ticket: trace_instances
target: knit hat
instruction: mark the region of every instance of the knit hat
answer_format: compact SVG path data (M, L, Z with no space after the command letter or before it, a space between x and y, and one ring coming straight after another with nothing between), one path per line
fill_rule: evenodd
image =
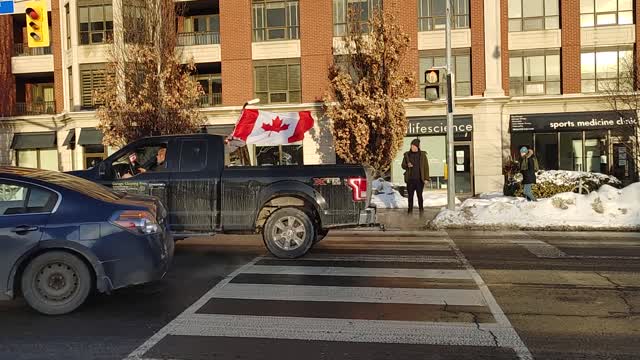
M411 145L415 145L418 148L420 148L420 140L416 138L417 139L413 139L411 143Z
M528 148L525 146L524 146L520 148L520 153L526 153L528 152Z

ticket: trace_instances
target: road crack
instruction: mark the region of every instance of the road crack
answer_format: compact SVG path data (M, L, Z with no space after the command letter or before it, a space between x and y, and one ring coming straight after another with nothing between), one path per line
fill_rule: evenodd
M481 328L481 324L478 317L477 313L468 311L460 312L462 311L450 311L448 307L449 306L447 302L443 300L444 306L443 311L451 314L455 314L458 315L462 313L469 314L471 315L473 319L472 320L478 330L482 332L488 333L492 338L494 345L494 347L500 347L497 337L491 330Z
M626 307L626 313L630 316L634 316L640 314L634 310L633 305L629 301L624 290L625 286L613 280L608 276L599 272L594 272L596 274L604 279L612 285L613 285L617 292L618 297L622 300Z

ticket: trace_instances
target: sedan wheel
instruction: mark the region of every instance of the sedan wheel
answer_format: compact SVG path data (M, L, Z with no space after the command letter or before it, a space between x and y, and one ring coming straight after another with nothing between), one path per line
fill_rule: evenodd
M313 244L315 237L315 230L312 222L306 213L296 208L284 208L276 211L271 215L265 224L263 232L263 237L265 244L270 252L275 256L281 258L295 258L306 254Z
M39 312L50 315L56 315L65 314L73 311L83 304L88 296L92 287L92 279L89 271L84 262L74 255L65 252L53 251L42 254L31 261L24 270L21 281L23 295L29 305Z

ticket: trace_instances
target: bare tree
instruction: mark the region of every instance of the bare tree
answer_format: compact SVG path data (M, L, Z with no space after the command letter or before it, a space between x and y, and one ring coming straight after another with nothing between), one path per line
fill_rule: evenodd
M333 121L333 133L335 144L336 155L347 163L360 163L368 165L382 173L388 170L395 155L401 147L408 125L405 116L404 100L415 91L415 74L402 68L402 64L410 43L409 37L397 23L395 14L386 11L376 10L368 22L362 23L360 14L354 11L350 12L347 27L347 34L344 38L345 49L335 49L345 54L336 57L329 70L330 87L329 94L325 96L325 108L327 116Z
M618 144L624 148L627 158L627 164L633 164L632 168L634 172L628 175L637 182L640 168L640 125L640 64L631 56L620 59L619 82L614 82L606 83L605 88L605 97L609 107L618 114L618 126L613 130L612 135Z
M173 0L114 0L114 17L115 27L125 30L115 32L106 73L106 84L105 89L97 93L97 100L102 103L97 112L100 121L99 128L105 133L104 140L105 145L119 146L145 136L196 132L203 122L197 105L203 92L197 82L191 75L195 70L193 60L183 65L177 43L177 6Z

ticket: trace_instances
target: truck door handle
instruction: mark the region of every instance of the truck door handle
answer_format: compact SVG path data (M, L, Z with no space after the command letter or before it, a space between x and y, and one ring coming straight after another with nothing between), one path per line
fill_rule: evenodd
M12 232L20 234L20 233L24 233L36 231L40 228L36 226L32 226L22 225L14 228L10 231Z
M166 186L166 184L162 183L149 183L149 187L152 188L165 188Z

